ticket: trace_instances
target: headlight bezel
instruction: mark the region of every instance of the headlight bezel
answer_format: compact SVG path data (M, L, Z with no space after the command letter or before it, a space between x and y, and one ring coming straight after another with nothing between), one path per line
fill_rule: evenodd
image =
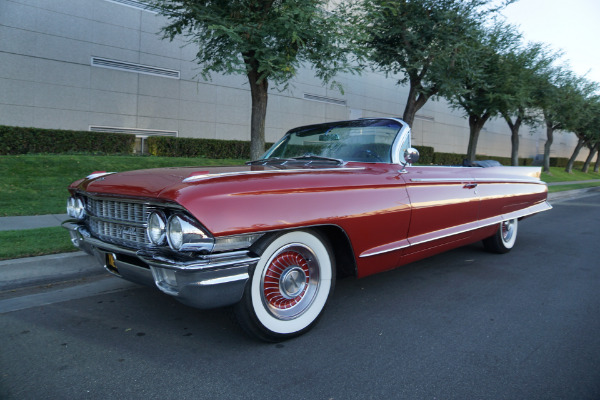
M213 250L214 244L214 238L194 220L185 214L181 213L175 213L168 217L166 231L167 241L172 250L183 252L202 252L209 253Z
M84 202L81 197L72 196L68 199L67 204L67 214L71 217L76 219L80 221L85 219L86 213L85 206Z
M164 212L159 210L155 210L150 213L147 220L146 232L148 239L152 245L157 246L162 246L167 245L167 218ZM159 234L157 235L155 230L156 226L157 223L158 227Z

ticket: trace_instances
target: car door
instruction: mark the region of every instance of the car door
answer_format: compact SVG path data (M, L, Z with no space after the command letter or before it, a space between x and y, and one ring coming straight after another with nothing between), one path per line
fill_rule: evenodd
M462 167L412 167L408 166L401 175L405 183L411 204L411 215L408 239L410 246L405 253L408 254L443 245L454 241L468 238L471 230L476 229L479 210L479 201L477 191L477 186L468 168Z

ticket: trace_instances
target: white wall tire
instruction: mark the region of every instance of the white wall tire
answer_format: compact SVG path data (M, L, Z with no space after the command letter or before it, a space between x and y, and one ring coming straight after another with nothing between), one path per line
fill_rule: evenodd
M509 252L514 246L516 241L518 229L518 219L512 219L501 222L497 232L492 236L483 240L484 248L488 251L501 254Z
M277 236L267 243L257 264L250 276L243 298L235 308L236 317L244 330L254 336L267 341L281 341L301 334L312 328L320 316L334 288L335 272L334 260L326 239L311 231L292 231Z

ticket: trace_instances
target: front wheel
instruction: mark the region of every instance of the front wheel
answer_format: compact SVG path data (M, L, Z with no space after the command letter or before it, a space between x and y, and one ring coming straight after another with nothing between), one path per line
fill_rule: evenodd
M263 245L264 249L254 270L249 272L250 276L242 300L235 306L234 311L238 321L244 330L251 335L266 341L276 342L300 335L313 327L320 316L330 295L333 291L335 278L335 263L327 240L316 232L308 231L292 231L275 237Z
M514 246L517 237L518 223L518 219L512 219L501 222L497 232L492 236L483 240L484 248L488 251L501 254L509 252Z

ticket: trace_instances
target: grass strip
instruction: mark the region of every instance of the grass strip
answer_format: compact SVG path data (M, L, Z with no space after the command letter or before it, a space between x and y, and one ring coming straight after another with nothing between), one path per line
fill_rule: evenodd
M548 188L548 192L551 193L566 191L571 190L583 189L587 188L596 187L600 186L600 182L591 182L587 183L570 184L550 186Z
M23 230L0 231L0 260L22 258L43 255L79 251L71 242L69 232L61 227L43 228Z
M558 167L550 167L550 173L542 173L541 179L548 183L558 182L579 181L596 179L600 179L600 173L596 173L592 172L584 173L578 170L575 170L571 173L567 173L564 168Z
M191 166L212 166L235 165L243 164L245 160L227 159L187 158L142 156L59 155L32 155L0 156L0 216L11 216L57 214L65 213L66 203L69 196L67 189L68 185L74 181L84 177L95 171L114 171L118 172L149 168Z

